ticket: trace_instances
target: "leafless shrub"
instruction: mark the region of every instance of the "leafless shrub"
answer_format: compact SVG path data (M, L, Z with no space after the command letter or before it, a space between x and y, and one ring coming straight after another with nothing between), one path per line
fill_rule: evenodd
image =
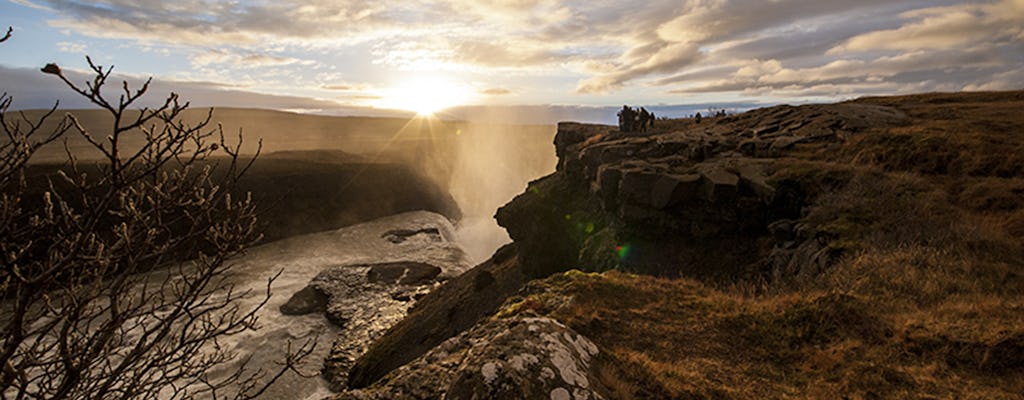
M133 91L125 81L115 101L104 91L112 69L88 62L95 78L81 86L69 81L57 65L49 64L42 70L61 79L69 88L109 113L113 122L110 132L91 132L70 114L52 131L41 132L43 120L53 117L57 104L37 121L10 111L11 96L0 95L0 128L5 136L0 149L0 302L0 398L92 399L179 398L253 398L287 371L293 371L312 350L312 340L292 350L275 372L237 366L236 356L222 344L228 336L257 328L256 312L269 300L271 277L265 291L238 290L227 279L233 257L259 239L253 202L231 197L231 189L256 158L240 159L241 137L233 146L226 142L221 128L210 125L211 114L197 124L187 124L179 117L188 107L173 93L158 107L129 111L149 89L149 81ZM27 163L38 147L70 135L79 135L104 156L97 166L77 161L65 141L68 161L58 174L42 182L42 190L33 191ZM146 145L129 150L123 146L125 135L145 134ZM256 307L242 307L240 300L258 298Z

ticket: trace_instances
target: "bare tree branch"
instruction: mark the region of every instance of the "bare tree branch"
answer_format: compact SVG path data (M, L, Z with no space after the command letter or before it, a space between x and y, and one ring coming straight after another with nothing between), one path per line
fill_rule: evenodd
M257 313L270 299L271 276L263 293L238 289L227 278L234 258L262 236L256 229L255 207L250 196L231 197L239 178L251 167L256 157L242 158L242 135L232 147L225 143L222 127L211 128L212 109L200 123L187 124L181 118L189 103L180 104L177 94L169 94L159 107L132 109L149 90L149 79L136 90L123 81L116 101L110 101L102 91L112 71L86 58L94 78L80 87L67 79L58 65L49 63L41 71L57 76L72 90L106 111L113 124L107 132L94 132L70 114L48 129L44 123L55 115L58 104L34 120L26 114L8 112L12 99L4 93L0 100L0 268L0 399L25 398L181 399L198 397L248 399L263 394L267 387L289 371L299 373L298 366L311 354L315 341L292 347L274 371L251 369L220 343L223 338L257 328ZM40 175L27 166L33 154L41 147L63 138L66 163L55 175ZM82 163L71 149L70 141L75 139L103 155L99 163ZM215 379L210 371L238 364L233 372ZM165 277L160 283L149 282L151 271ZM242 303L256 295L261 301Z

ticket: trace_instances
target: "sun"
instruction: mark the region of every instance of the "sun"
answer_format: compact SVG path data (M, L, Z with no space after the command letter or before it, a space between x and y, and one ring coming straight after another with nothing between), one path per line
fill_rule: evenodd
M418 77L403 82L382 94L382 106L392 108L413 111L420 115L428 116L444 109L464 104L469 99L469 92L463 85L438 77Z

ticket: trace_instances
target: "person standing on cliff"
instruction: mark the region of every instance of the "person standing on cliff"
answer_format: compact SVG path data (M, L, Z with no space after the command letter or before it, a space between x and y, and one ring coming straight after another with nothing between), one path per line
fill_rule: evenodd
M629 115L629 109L627 105L624 105L617 115L618 115L619 129L622 132L627 132L628 128L627 123Z
M638 121L639 126L638 127L640 132L646 132L647 128L651 115L643 106L640 109Z
M702 119L702 114L701 116L700 112L697 112L694 118L696 124L698 124L700 123Z

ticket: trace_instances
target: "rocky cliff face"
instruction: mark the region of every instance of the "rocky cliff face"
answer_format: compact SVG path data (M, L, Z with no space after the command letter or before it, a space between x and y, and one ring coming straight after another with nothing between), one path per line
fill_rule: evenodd
M734 116L704 119L700 124L687 120L665 122L649 134L622 134L612 127L571 123L560 123L555 141L559 162L556 174L532 183L526 192L498 211L497 218L519 247L529 274L539 277L571 267L589 270L622 269L662 275L728 279L755 274L774 276L812 273L826 266L833 256L818 233L797 222L807 195L804 187L774 175L795 145L837 146L852 136L868 130L905 124L908 117L894 108L865 104L838 104L795 107L783 106L761 109Z

